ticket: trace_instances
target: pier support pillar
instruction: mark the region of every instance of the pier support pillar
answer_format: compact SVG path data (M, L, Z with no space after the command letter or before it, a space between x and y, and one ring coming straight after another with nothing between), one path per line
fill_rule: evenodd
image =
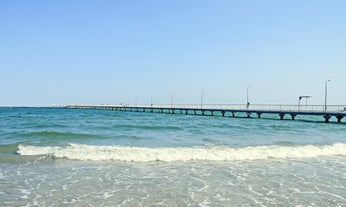
M225 115L225 111L221 111L223 118Z
M211 115L214 116L214 111L211 111Z
M194 111L194 115L197 115L197 113L195 109Z
M325 120L325 123L329 123L329 118L330 120L331 116L327 114L326 114L323 116Z
M232 112L232 117L235 117L236 113L237 112Z
M201 110L202 116L206 115L205 114L205 111L203 110Z
M341 120L345 117L341 115L340 115L336 116L336 117L338 121L338 123L341 123Z
M285 115L284 113L280 113L279 116L281 120L283 120Z
M143 112L145 112L145 109L143 107Z
M183 110L181 109L180 109L180 113L181 115Z
M251 112L247 112L246 115L247 113L247 118L251 118Z
M185 110L186 114L187 116L188 114L188 110Z
M293 121L294 119L295 121L295 118L297 114L290 114L290 115Z
M257 117L260 118L261 118L262 113L257 113Z

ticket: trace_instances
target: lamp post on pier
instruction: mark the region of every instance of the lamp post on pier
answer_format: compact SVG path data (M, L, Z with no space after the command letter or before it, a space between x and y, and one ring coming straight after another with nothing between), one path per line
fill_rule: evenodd
M251 85L248 85L247 88L247 99L246 108L248 109L250 105L249 98L249 88L251 88Z
M173 108L173 100L175 92L173 91L171 94L171 108Z
M330 77L329 79L325 81L325 101L324 110L326 113L327 109L327 97L328 87L327 89L328 85L328 81L329 82L333 79Z
M201 110L203 107L203 99L204 93L204 89L202 90L201 99Z

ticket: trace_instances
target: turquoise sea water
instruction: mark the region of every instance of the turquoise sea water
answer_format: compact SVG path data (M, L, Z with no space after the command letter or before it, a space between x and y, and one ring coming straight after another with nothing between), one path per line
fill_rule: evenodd
M279 120L275 117L253 118L240 118L147 113L86 110L55 108L0 108L0 206L346 206L346 124L340 124L285 120Z

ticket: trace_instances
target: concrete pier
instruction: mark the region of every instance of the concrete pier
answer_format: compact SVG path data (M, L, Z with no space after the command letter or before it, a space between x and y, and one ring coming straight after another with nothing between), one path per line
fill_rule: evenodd
M341 122L341 120L345 117L343 115L340 115L336 116L336 117L339 123Z
M257 114L257 118L261 118L263 114L277 114L280 120L285 120L286 115L289 115L291 120L296 120L296 116L319 116L323 117L325 123L329 123L333 120L338 123L342 123L343 118L346 116L346 106L328 106L328 111L325 110L324 106L306 106L304 111L300 109L302 108L292 105L253 105L248 108L243 105L204 105L203 108L199 105L176 105L172 106L164 105L144 105L138 106L126 105L70 105L65 108L78 109L85 109L108 110L136 112L164 113L173 114L177 111L181 113L179 114L194 115L210 116L235 117L239 114L239 117L244 116L250 119L252 114ZM188 112L192 111L192 113Z

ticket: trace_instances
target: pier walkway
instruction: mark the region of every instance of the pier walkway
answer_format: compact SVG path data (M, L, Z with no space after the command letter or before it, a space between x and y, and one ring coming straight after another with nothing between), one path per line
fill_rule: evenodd
M235 117L239 114L245 114L245 117L249 118L253 116L260 118L264 114L277 114L282 121L286 116L293 120L298 116L322 116L327 124L333 116L335 117L337 122L341 123L343 118L346 116L346 106L327 106L327 110L325 110L325 106L321 105L308 105L304 106L290 105L252 105L248 107L245 105L106 105L102 104L100 105L72 105L66 106L66 108L83 109L110 110L118 111L141 112L146 112L167 113L172 114L177 113L189 115L205 115L214 116L214 115Z

